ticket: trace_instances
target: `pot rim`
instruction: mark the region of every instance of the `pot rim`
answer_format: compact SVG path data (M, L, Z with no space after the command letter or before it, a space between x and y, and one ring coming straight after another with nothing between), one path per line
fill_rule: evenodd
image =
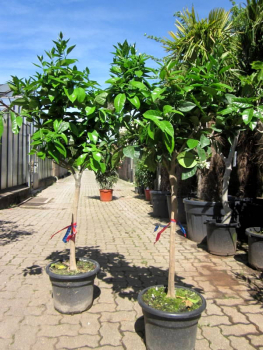
M179 319L187 319L196 317L200 315L206 308L206 301L204 297L199 293L193 289L186 287L178 285L175 285L176 288L183 288L188 290L192 290L200 296L202 301L202 305L197 309L189 312L179 313L173 313L155 309L151 307L144 302L142 298L143 294L145 294L148 289L155 287L162 287L165 285L154 285L156 286L151 286L144 289L139 293L138 298L138 302L142 309L153 315L165 318L172 319L178 318Z
M190 204L200 206L213 206L217 205L222 207L222 203L220 202L206 201L202 200L192 197L191 198L187 197L185 198L183 198L183 203L188 204Z
M100 192L111 192L114 190L112 189L100 189Z
M214 225L218 227L230 228L234 227L232 228L238 227L239 224L234 222L227 224L222 223L218 222L217 223L215 219L210 219L212 220L207 220L203 223L210 225L208 224L213 225Z
M76 275L63 275L55 274L54 272L50 271L50 268L51 264L61 261L62 260L57 260L50 263L46 266L46 273L51 277L49 278L54 278L62 280L77 280L87 278L94 275L98 273L100 269L100 266L98 262L92 259L88 258L80 258L77 260L89 261L95 264L95 269L91 271L85 273L81 273Z
M260 238L262 238L263 240L263 233L259 234L261 233L255 232L255 229L260 229L260 227L248 227L250 228L246 228L245 231L246 235L249 236L254 236Z

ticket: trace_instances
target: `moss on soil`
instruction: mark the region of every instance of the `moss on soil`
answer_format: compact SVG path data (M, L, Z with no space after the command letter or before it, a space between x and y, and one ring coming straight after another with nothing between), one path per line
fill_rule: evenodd
M143 301L149 306L155 309L167 312L176 313L180 313L189 312L199 308L202 304L202 300L198 294L193 291L182 288L176 288L175 292L176 296L175 298L168 298L166 295L166 291L165 287L153 287L148 290L143 296Z
M55 263L51 264L50 269L50 271L56 274L61 275L66 275L70 276L71 275L75 275L84 273L89 272L95 269L95 265L92 262L88 261L84 261L81 260L77 261L77 270L75 271L70 271L69 266L69 261Z

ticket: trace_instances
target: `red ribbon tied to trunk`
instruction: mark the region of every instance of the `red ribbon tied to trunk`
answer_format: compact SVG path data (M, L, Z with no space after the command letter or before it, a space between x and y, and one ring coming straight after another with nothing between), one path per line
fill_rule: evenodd
M170 219L172 220L159 232L158 233L156 237L156 239L154 243L155 244L159 240L162 233L170 226L171 222L176 222L174 223L178 222L174 219ZM159 226L159 224L155 230L155 232L158 228Z
M58 233L66 229L67 229L66 233L62 240L65 244L66 243L70 240L72 240L74 239L77 232L76 228L77 224L78 223L73 223L65 227L53 234L50 238L51 239ZM70 236L70 232L72 232L71 234Z

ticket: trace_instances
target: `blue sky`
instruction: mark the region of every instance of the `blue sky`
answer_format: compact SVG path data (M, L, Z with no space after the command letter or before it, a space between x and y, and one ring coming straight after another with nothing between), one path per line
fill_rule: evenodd
M138 51L161 58L166 54L160 44L145 37L144 33L161 37L169 37L168 31L175 30L173 13L191 7L193 3L200 18L205 17L212 8L222 7L228 10L231 6L230 0L215 0L210 2L198 0L194 1L140 0L129 1L125 0L40 0L9 0L1 2L0 52L0 84L8 81L11 75L16 75L20 78L35 74L36 68L32 63L37 63L37 55L42 55L44 51L52 48L52 40L56 40L59 32L63 32L65 38L70 38L70 45L77 45L70 56L79 60L77 65L80 70L87 66L91 71L91 78L97 80L101 85L109 77L109 66L112 60L113 45L126 39L131 43L136 43Z

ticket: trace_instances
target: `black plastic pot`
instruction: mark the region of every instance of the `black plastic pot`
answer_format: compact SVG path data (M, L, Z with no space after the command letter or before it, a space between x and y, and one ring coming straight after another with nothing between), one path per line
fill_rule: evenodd
M146 343L147 350L194 350L196 338L198 321L206 307L206 302L202 295L198 294L202 300L202 305L196 310L190 312L174 314L174 313L165 312L158 310L152 308L145 303L142 298L144 293L146 293L148 289L153 287L148 287L139 293L138 300L139 304L142 308L144 316ZM181 288L190 289L184 287L176 286L176 288ZM162 287L161 285L154 287Z
M250 265L258 270L259 270L263 271L263 236L262 232L260 235L259 231L260 233L263 229L261 227L251 227L246 229L246 234L248 237L248 244L249 248L248 253L248 261Z
M100 265L95 261L91 259L83 259L85 258L79 260L91 261L95 265L95 269L89 272L75 275L59 275L54 273L50 271L50 267L51 263L46 267L46 271L50 278L52 286L53 297L54 305L55 309L61 313L66 314L73 314L80 313L88 309L92 306L93 302L94 284L94 280L96 276L100 269Z
M180 223L185 224L186 222L186 215L183 201L183 197L177 196L177 219ZM171 215L171 196L169 193L167 196L166 194L167 200L167 204L169 216L170 219Z
M153 216L156 217L167 218L169 217L169 213L168 211L166 195L168 194L168 192L158 191L150 191L151 195L151 198L153 206Z
M209 220L206 222L207 230L207 244L208 250L211 254L223 256L235 255L236 251L237 236L236 229L238 225L237 223L224 224L216 222L215 220Z
M142 186L138 186L140 187L135 187L135 193L140 195L144 194L144 187Z
M220 220L224 214L223 209L221 203L213 202L207 202L199 200L184 198L183 200L185 208L186 215L187 229L187 237L191 240L198 243L204 243L206 240L207 232L207 228L205 222L212 219Z

